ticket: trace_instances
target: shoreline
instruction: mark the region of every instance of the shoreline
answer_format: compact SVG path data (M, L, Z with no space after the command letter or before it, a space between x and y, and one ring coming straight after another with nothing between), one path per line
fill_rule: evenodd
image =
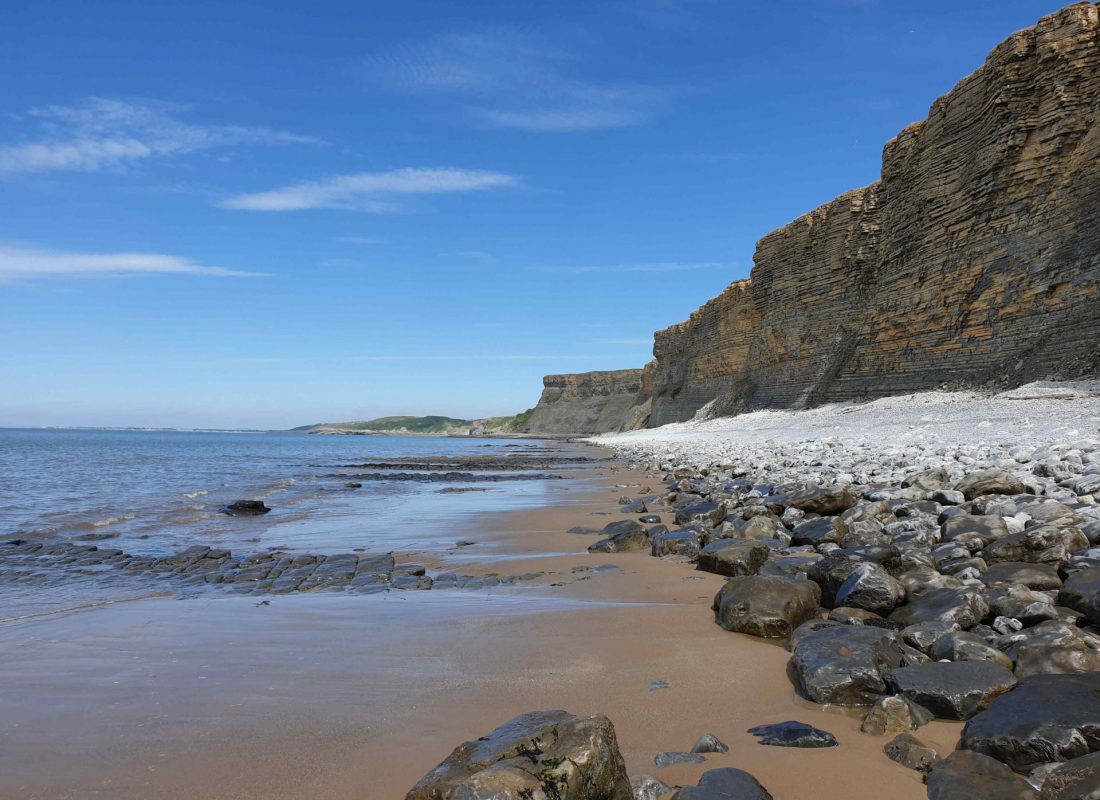
M787 652L772 643L726 632L715 625L709 602L725 579L643 554L589 554L584 549L598 537L565 533L571 526L599 526L636 515L622 514L616 499L659 482L612 460L555 490L577 492L565 502L528 510L491 513L464 527L480 545L442 556L430 567L480 574L529 570L549 573L528 587L488 593L449 590L357 597L315 594L277 597L261 608L253 597L138 601L48 620L1 627L0 681L15 698L4 717L5 740L17 743L0 754L0 795L22 798L327 798L400 797L462 741L475 738L520 713L545 707L608 715L615 724L630 774L649 773L671 784L693 784L705 769L732 765L753 773L778 798L799 796L811 784L823 800L880 796L923 798L921 776L890 762L880 751L887 739L860 734L858 716L799 700L786 673ZM795 718L833 731L842 746L826 751L761 747L746 732L748 727ZM730 754L707 756L707 763L656 769L651 761L656 752L687 749L706 732L730 744ZM921 736L941 747L958 737L958 725L934 723ZM662 680L671 687L650 692L650 683ZM579 570L610 563L616 571Z

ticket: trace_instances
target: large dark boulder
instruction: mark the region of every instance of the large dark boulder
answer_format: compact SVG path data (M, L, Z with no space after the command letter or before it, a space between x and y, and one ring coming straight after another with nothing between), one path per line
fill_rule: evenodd
M696 566L700 570L730 577L755 575L768 558L770 550L767 546L754 539L718 539L711 542L700 552Z
M1094 639L1083 634L1078 638L1063 642L1044 641L1046 637L1037 637L1019 643L1016 648L1017 655L1015 669L1015 674L1021 679L1032 675L1045 674L1070 674L1100 671L1100 644Z
M1059 615L1054 606L1053 600L1049 595L1020 586L999 586L988 590L985 594L993 615L1013 618L1018 620L1026 626L1035 625L1045 621L1058 619Z
M684 529L651 535L651 555L655 557L671 556L689 560L693 560L698 557L702 546L698 532L691 529Z
M904 601L906 594L905 587L882 567L870 562L862 562L849 575L837 590L835 598L835 604L861 609L879 614L888 614Z
M981 579L988 587L1007 586L1019 586L1038 591L1060 589L1062 581L1056 568L1050 564L1019 562L999 562L991 565Z
M1084 569L1071 574L1064 583L1058 594L1057 599L1058 604L1083 613L1091 624L1100 624L1100 569Z
M406 800L465 800L469 798L492 798L496 800L527 800L538 797L552 797L564 800L632 800L632 790L611 722L605 716L576 717L564 711L541 711L520 715L481 738L462 744L442 763L423 777L406 796Z
M965 720L986 709L996 698L1012 689L1018 683L1013 673L999 665L984 661L959 661L955 662L935 662L894 669L887 674L886 682L893 692L932 712L938 719Z
M950 476L945 468L941 467L921 471L903 480L901 485L906 488L915 488L925 492L931 492L950 486Z
M862 562L838 556L828 556L813 563L806 571L807 578L820 586L822 598L822 605L827 608L832 608L838 605L836 598L837 593L849 576L860 568Z
M675 523L682 525L703 525L707 527L712 527L721 523L726 517L727 511L724 504L706 501L684 507L675 513Z
M1009 670L1013 670L1013 662L1010 657L978 635L962 631L952 631L938 638L928 652L934 661L987 661Z
M1040 795L1028 782L997 761L978 753L957 750L931 767L926 778L928 800L1040 800Z
M751 774L731 767L704 771L697 786L685 786L677 791L671 800L772 800L772 796L767 791Z
M834 704L846 706L865 706L874 704L879 697L889 693L883 673L909 662L915 652L902 645L896 633L877 627L833 624L800 635L793 649L791 664L798 681L801 693L808 699L821 704Z
M962 629L969 629L980 623L989 611L989 606L981 592L967 587L933 589L918 596L892 613L889 619L903 627L928 622L938 621L954 623Z
M820 612L820 590L816 584L808 580L768 576L743 576L730 579L716 595L713 605L717 623L726 630L768 638L787 637L802 623L818 616Z
M994 515L968 515L964 514L948 518L942 525L942 537L944 541L957 541L972 550L977 550L1010 534L1007 524L1002 517Z
M831 515L838 514L855 505L860 500L858 495L849 485L835 486L817 486L808 484L786 494L785 503L788 507L792 507L808 513L815 513L821 515Z
M809 545L814 546L830 542L837 542L843 530L843 525L838 517L832 516L824 516L802 521L794 527L792 534L792 542L796 545Z
M605 553L643 551L651 548L651 538L648 529L640 523L633 520L624 520L606 525L602 531L605 538L588 547L589 552Z
M998 469L983 469L968 474L954 487L956 491L960 491L968 501L977 497L989 494L1017 495L1026 493L1026 487L1020 479L1008 472Z
M1014 562L1044 563L1056 566L1064 565L1070 558L1072 554L1088 548L1089 544L1087 539L1080 529L1072 526L1063 528L1053 525L1042 525L1026 529L1024 532L1009 535L987 546L980 553L987 563Z
M1072 759L1100 750L1100 673L1036 675L1022 679L1014 690L996 699L988 708L971 719L963 730L962 747L988 755L1007 764L1018 772L1027 772L1041 764Z

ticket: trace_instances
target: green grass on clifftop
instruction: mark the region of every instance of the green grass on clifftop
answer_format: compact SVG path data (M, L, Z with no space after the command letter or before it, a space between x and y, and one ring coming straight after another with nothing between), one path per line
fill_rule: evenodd
M302 426L292 429L299 432L352 432L412 434L458 434L470 432L503 434L521 431L531 417L534 408L517 415L471 420L439 416L390 416L364 421L355 421L332 423L324 423Z

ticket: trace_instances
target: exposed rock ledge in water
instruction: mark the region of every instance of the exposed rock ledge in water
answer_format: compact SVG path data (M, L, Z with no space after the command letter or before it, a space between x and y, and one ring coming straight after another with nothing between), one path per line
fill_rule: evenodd
M39 587L83 580L127 586L135 584L176 591L193 591L199 588L215 591L260 595L315 591L341 591L355 593L374 593L392 590L479 589L508 585L541 577L542 573L527 573L516 576L469 576L448 572L429 576L424 567L416 564L395 564L392 554L372 555L351 553L330 555L271 552L236 558L229 550L197 545L177 553L160 556L133 555L118 549L71 543L46 543L17 539L0 543L0 585L26 583Z
M523 472L502 474L498 473L484 474L465 472L430 472L426 473L394 472L387 473L375 472L367 473L331 474L320 477L350 479L357 481L379 481L420 482L430 483L437 482L493 482L531 480L561 480L563 475Z

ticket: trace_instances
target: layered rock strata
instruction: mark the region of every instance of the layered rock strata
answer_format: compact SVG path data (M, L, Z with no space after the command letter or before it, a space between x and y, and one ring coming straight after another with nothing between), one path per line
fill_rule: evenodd
M796 407L950 386L1012 385L1047 376L1069 377L1096 372L1100 357L1100 68L1100 8L1089 2L1075 4L1012 36L992 51L985 64L934 103L926 120L910 126L885 146L881 181L846 194L764 237L758 245L750 278L734 284L685 322L656 333L651 426L689 418L709 402L716 414L757 407Z
M641 427L645 422L645 371L641 369L593 372L578 374L545 376L542 396L522 431L538 435L563 435L601 433Z
M645 389L631 405L626 391L614 404L597 392L585 399L587 376L549 376L544 401L571 391L574 407L591 403L600 413L554 414L541 403L536 413L557 431L583 416L584 431L607 431L687 420L701 411L713 417L755 408L791 408L947 387L1008 387L1047 377L1073 378L1100 370L1100 7L1084 1L1063 9L998 45L982 66L933 104L926 119L908 127L885 146L880 181L846 193L759 240L750 277L736 282L681 323L657 332Z

